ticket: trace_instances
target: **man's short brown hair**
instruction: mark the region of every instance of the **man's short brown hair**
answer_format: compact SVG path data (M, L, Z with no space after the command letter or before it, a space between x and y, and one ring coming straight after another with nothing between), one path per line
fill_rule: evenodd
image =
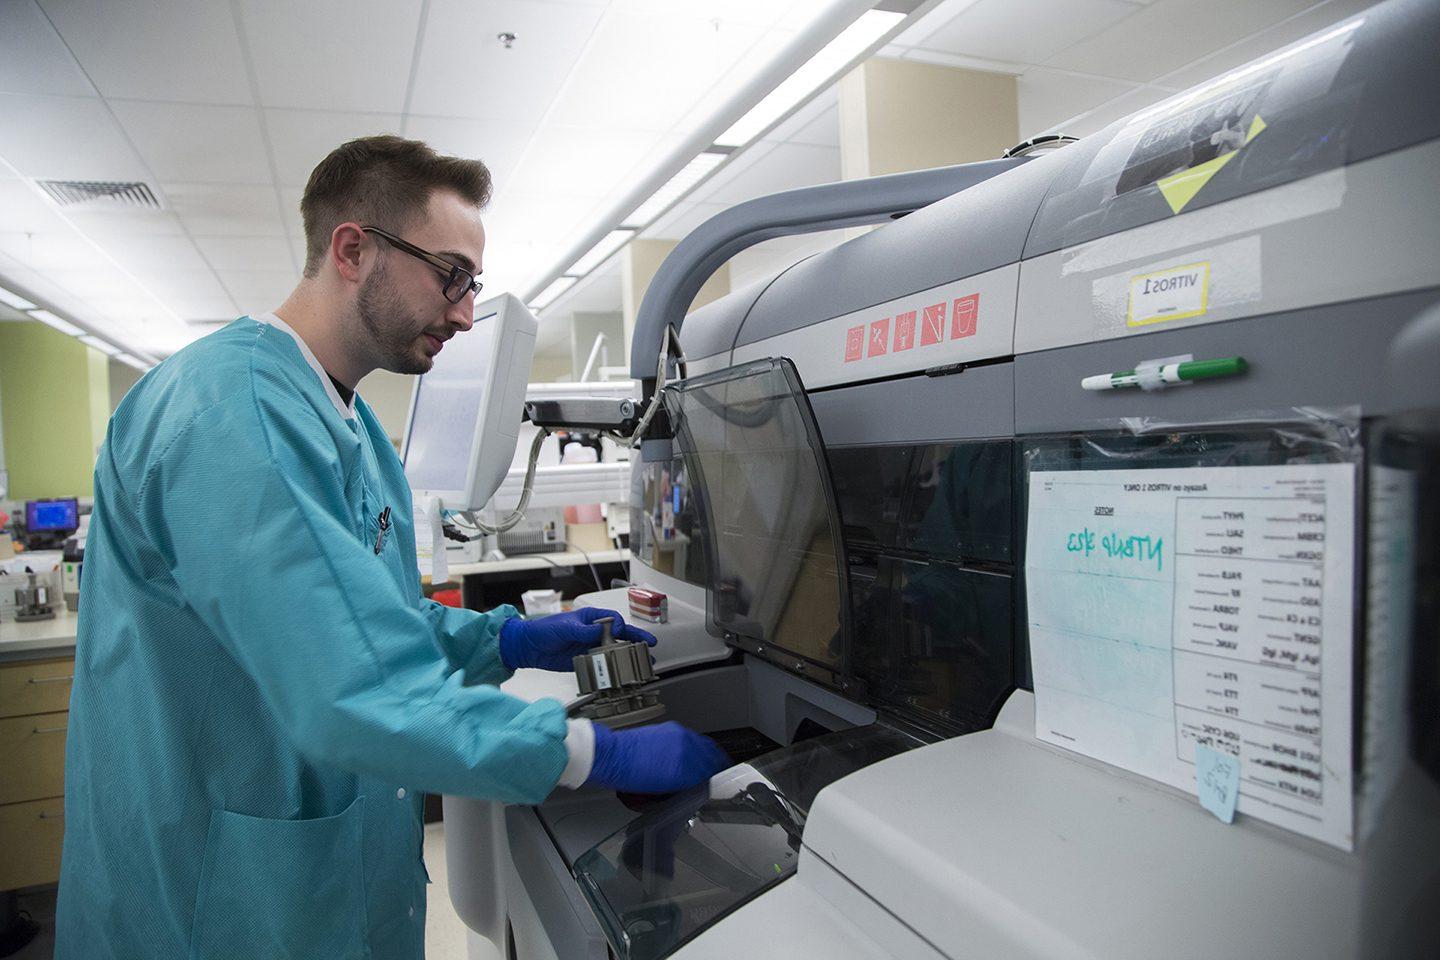
M491 199L491 173L482 161L441 155L425 143L392 135L380 135L354 139L336 148L313 169L300 204L306 240L305 277L317 276L335 228L348 220L398 233L420 220L435 189L448 189L480 208Z

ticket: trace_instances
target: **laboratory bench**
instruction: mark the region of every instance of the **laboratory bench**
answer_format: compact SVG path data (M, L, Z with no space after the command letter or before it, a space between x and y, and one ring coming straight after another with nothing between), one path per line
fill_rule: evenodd
M58 881L63 827L63 795L65 736L73 671L77 614L61 608L54 619L27 623L0 620L0 769L6 773L0 780L0 892Z
M448 583L460 583L464 607L485 611L506 602L520 607L520 593L537 585L535 574L561 568L572 570L583 579L590 580L588 565L593 564L597 571L608 566L616 576L625 577L631 555L629 549L590 550L588 554L573 550L544 554L519 554L499 560L449 564ZM601 575L600 589L608 586L607 576ZM427 587L431 586L429 577L421 579Z

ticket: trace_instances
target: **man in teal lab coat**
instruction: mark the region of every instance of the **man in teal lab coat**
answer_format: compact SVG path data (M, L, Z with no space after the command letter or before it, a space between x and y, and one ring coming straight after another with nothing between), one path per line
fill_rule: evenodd
M372 369L423 374L449 338L470 329L485 240L480 214L491 189L486 167L397 137L373 137L342 144L314 170L301 203L308 251L303 280L275 314L239 320L174 355L145 376L116 410L97 464L67 748L64 846L57 921L58 960L113 958L421 958L427 874L421 859L423 790L535 804L559 785L662 792L701 783L726 762L713 742L674 723L616 733L567 718L556 700L524 703L495 687L520 666L562 670L600 637L594 610L525 622L509 605L484 613L442 607L422 597L409 515L410 490L386 433L353 388ZM629 639L654 639L627 625Z

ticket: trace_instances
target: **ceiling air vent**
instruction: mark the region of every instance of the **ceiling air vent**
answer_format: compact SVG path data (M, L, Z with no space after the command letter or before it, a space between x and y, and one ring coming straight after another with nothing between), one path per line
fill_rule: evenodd
M36 180L37 185L61 207L73 208L84 205L95 208L161 209L161 205L148 185L143 182L56 180Z

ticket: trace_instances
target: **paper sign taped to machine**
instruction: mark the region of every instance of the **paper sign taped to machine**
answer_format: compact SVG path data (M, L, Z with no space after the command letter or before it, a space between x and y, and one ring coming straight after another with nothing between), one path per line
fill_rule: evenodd
M1203 315L1207 311L1210 265L1208 261L1169 268L1165 270L1131 277L1126 325L1133 327Z
M1273 466L1040 471L1030 473L1026 550L1026 601L1039 739L1170 784L1212 802L1226 780L1210 769L1208 784L1197 777L1196 746L1219 752L1238 764L1238 811L1348 850L1353 846L1351 754L1355 488L1354 464L1296 464Z

